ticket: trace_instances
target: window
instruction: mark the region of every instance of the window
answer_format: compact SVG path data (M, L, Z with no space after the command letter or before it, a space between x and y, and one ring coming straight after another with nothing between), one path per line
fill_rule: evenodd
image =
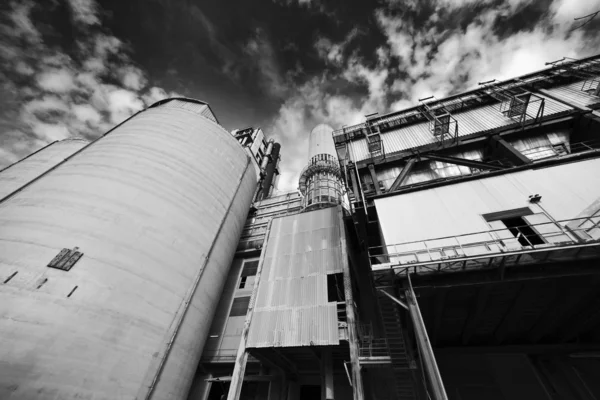
M252 279L248 279L248 277L252 277L257 274L258 264L258 260L254 261L244 262L244 266L242 271L241 276L240 282L237 289L243 289L253 284L254 280Z
M527 221L527 217L535 214L527 207L515 209L492 213L483 215L483 217L490 225L494 229L501 229L504 225L521 246L533 246L546 243L544 239L537 233Z
M345 301L345 297L343 277L343 273L333 274L327 275L327 284L328 302L341 302Z
M247 313L249 305L250 297L251 296L244 296L246 297L242 297L234 298L234 299L229 316L231 317L238 316L245 316Z
M509 230L522 246L528 246L544 244L545 242L522 217L515 217L511 218L508 218L500 220L506 225Z

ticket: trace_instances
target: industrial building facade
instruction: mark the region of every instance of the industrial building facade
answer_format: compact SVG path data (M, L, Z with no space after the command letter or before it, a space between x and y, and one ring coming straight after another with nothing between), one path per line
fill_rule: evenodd
M309 154L295 193L275 193L281 146L256 127L225 132L207 103L181 98L163 100L125 121L92 143L74 140L53 143L0 172L0 338L0 399L282 399L456 399L600 400L600 274L600 57L552 63L548 69L502 82L484 82L478 89L441 99L427 98L415 107L385 115L370 114L364 123L336 130L321 124L310 133Z

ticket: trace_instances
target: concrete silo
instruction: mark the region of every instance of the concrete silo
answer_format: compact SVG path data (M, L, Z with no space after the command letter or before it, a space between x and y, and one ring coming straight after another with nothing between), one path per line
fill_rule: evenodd
M29 156L7 167L0 171L0 200L11 194L49 170L88 144L89 142L83 139L67 139L53 142L33 153Z
M4 282L0 291L0 335L4 344L0 349L0 399L185 399L190 386L249 207L256 183L255 173L239 143L219 125L207 104L194 100L177 98L162 101L135 115L0 204L0 282Z

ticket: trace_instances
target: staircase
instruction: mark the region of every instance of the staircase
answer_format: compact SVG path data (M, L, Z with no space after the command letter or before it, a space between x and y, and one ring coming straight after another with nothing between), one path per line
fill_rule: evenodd
M378 301L384 328L394 376L396 384L397 399L402 400L416 400L417 398L409 360L403 335L400 314L399 306L387 297L378 293Z

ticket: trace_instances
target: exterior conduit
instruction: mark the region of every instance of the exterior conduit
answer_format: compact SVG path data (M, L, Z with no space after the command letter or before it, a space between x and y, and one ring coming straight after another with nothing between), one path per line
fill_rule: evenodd
M173 332L169 335L165 335L170 337L154 373L150 374L150 371L148 371L144 380L147 381L153 375L152 381L148 387L146 393L142 395L145 385L142 386L135 399L142 399L147 400L151 399L153 393L162 373L166 361L170 353L173 344L176 338L193 297L200 282L204 271L213 250L214 246L229 215L231 208L238 193L242 183L250 166L250 159L248 155L246 158L246 165L242 174L238 181L235 193L221 222L207 254L204 259L202 266L195 278L193 283L180 306L172 324L169 326L174 327Z

